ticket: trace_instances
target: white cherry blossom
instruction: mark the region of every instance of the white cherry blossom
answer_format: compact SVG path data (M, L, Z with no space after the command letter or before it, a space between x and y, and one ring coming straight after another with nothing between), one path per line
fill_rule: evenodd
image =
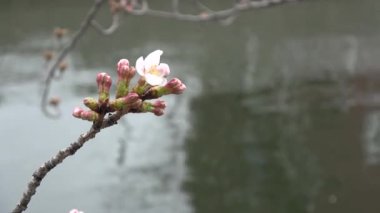
M156 50L147 55L148 56L144 59L142 56L137 59L136 64L136 70L138 74L144 77L147 83L153 86L164 86L167 82L166 76L169 75L170 71L168 64L164 63L160 63L160 58L164 51L160 50Z

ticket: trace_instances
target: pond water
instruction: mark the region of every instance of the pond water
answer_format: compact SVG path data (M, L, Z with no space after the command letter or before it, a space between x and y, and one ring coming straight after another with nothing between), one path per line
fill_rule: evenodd
M351 0L309 1L241 14L230 26L217 23L191 23L148 17L125 16L119 30L110 36L103 36L90 29L68 57L69 68L61 80L54 82L51 94L61 96L61 118L54 120L44 117L39 106L44 65L42 51L60 46L51 36L52 29L57 26L66 27L75 32L92 1L69 1L25 0L0 2L0 134L2 138L0 152L0 212L11 212L22 193L34 170L59 150L67 146L90 127L90 123L72 118L71 111L85 96L96 96L95 78L96 72L105 71L116 77L115 64L120 58L128 57L131 61L156 49L164 50L162 61L170 64L173 75L183 79L189 89L182 95L164 98L168 103L167 113L162 117L136 114L128 116L119 125L102 131L99 135L47 176L30 203L27 212L67 212L74 207L88 213L112 212L219 213L241 212L276 213L376 213L380 211L380 106L380 27L379 2L374 0ZM99 22L109 23L108 12L105 7L99 15ZM220 6L220 1L209 1L209 5Z

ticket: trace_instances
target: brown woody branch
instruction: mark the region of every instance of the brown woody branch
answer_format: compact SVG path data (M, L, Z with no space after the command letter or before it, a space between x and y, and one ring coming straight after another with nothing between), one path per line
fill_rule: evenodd
M128 2L133 5L132 10L124 8L127 14L140 16L144 15L156 17L176 19L182 21L198 22L213 21L220 21L223 23L230 23L239 12L248 11L248 10L266 8L287 3L298 1L306 1L304 0L264 0L258 1L242 0L236 1L232 7L227 9L214 11L208 7L199 0L193 0L196 8L200 10L200 14L187 14L181 13L179 8L180 0L172 0L172 11L155 10L150 8L147 0L108 0L111 4L109 5ZM67 45L63 49L58 56L51 67L48 70L44 83L41 101L41 109L46 116L53 118L59 117L59 111L53 113L49 110L48 99L51 83L54 78L56 71L60 64L71 50L72 50L80 39L88 29L91 26L104 35L109 35L116 31L120 25L120 11L122 7L118 8L118 11L113 14L111 25L107 28L105 28L95 21L95 16L103 4L107 0L96 0L83 21L80 27Z
M58 165L63 162L63 160L70 156L75 154L86 142L95 137L97 133L98 133L103 129L111 126L116 124L119 119L123 116L123 113L118 112L108 116L107 118L103 119L105 115L100 115L100 119L96 122L95 122L87 133L81 135L76 141L72 143L66 148L61 150L54 156L35 171L32 176L32 180L27 184L27 190L23 193L22 197L12 213L20 213L26 210L29 203L32 197L36 192L37 187L40 185L44 177L54 168Z
M199 1L195 1L196 5L200 8L204 8L202 12L207 12L204 14L187 14L179 13L178 10L168 11L150 9L147 1L143 0L140 6L140 9L129 11L127 12L133 15L144 15L165 18L178 19L176 20L195 22L211 21L227 19L236 15L237 13L254 9L258 9L271 7L282 4L287 3L299 1L305 1L303 0L268 0L256 1L242 0L237 2L230 8L222 10L214 11L210 9L204 5Z
M120 13L117 13L112 16L112 21L111 25L107 28L105 28L99 24L99 23L94 20L92 20L91 25L92 23L92 27L102 34L105 35L110 35L115 32L118 28L120 24Z
M71 40L62 50L53 64L49 69L46 76L43 89L41 101L41 108L45 115L46 115L53 118L58 116L58 114L54 114L49 111L48 106L48 99L51 83L59 66L59 65L64 59L67 55L75 46L80 39L91 25L91 24L94 19L96 14L99 10L101 8L102 4L106 2L106 0L95 0L94 4L93 5L87 14L79 29L75 34Z

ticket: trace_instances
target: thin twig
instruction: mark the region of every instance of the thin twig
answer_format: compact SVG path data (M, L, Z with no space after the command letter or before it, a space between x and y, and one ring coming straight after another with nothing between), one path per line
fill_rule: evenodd
M32 176L32 180L28 183L27 190L23 193L22 197L12 213L20 213L26 210L29 203L32 197L36 192L37 187L40 185L44 177L54 168L61 163L69 156L74 155L86 142L95 137L97 133L98 133L103 129L111 126L116 124L119 119L123 116L123 113L117 111L117 113L110 115L104 120L104 114L100 115L100 119L96 122L95 122L87 133L81 135L76 141L72 143L66 148L61 150L54 156L35 171Z
M112 16L112 21L111 25L107 28L105 28L99 24L99 23L95 21L97 20L93 20L91 23L94 28L95 29L99 32L104 35L110 35L116 31L119 28L120 24L120 13L117 13Z
M44 114L48 116L53 118L58 116L57 114L53 114L48 110L47 105L48 107L47 101L49 93L51 82L59 65L67 55L75 46L79 40L84 34L91 25L91 23L94 19L96 14L99 10L104 2L106 2L106 0L95 0L95 1L92 7L89 11L81 25L79 29L75 34L72 39L62 51L58 56L56 60L50 68L48 72L44 82L44 86L41 101L41 107Z
M147 0L132 0L133 10L127 10L127 13L138 16L145 15L164 18L170 18L182 21L200 22L209 21L219 21L223 24L227 24L231 23L239 12L247 11L253 9L267 8L286 3L298 1L306 1L304 0L270 0L254 1L244 0L238 1L230 8L222 10L214 11L210 9L198 0L194 0L197 7L201 10L201 14L184 14L179 12L179 0L172 0L172 11L166 11L150 9ZM79 29L67 45L60 53L55 61L48 71L44 83L41 101L41 109L46 116L53 118L57 118L60 114L57 108L55 113L49 111L48 99L51 83L54 78L57 69L59 65L66 56L74 47L90 26L92 26L104 35L108 35L113 33L119 27L120 17L118 14L114 15L112 21L110 28L105 29L99 24L94 19L97 12L106 0L95 0L95 2L82 23Z
M260 1L249 1L242 3L236 3L233 7L226 9L207 13L207 15L201 15L174 13L174 12L158 10L151 9L146 5L141 9L137 11L131 11L128 13L135 15L145 15L164 18L168 18L175 19L183 21L198 22L206 21L221 20L228 18L235 15L236 13L250 10L251 9L256 9L272 7L281 4L299 1L304 1L302 0L264 0ZM144 0L143 3L148 4Z
M135 7L132 11L128 11L128 13L135 15L144 15L146 11L150 10L149 7L148 2L146 0L142 0L135 6L139 6L139 8Z

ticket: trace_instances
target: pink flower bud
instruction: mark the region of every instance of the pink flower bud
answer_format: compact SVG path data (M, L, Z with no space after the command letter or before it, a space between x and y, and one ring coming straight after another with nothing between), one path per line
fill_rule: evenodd
M172 79L168 82L166 82L168 83L164 86L170 89L173 88L177 87L183 83L177 78L173 78L175 79Z
M112 84L112 80L110 76L108 75L107 75L104 80L104 89L108 91L109 91Z
M166 108L166 104L165 101L161 100L158 100L154 102L153 105L155 108L159 108L164 109Z
M124 96L128 94L129 90L129 83L131 79L132 79L136 72L136 70L134 67L130 67L129 65L129 61L126 59L122 59L118 62L117 67L118 79L117 83L116 94L116 98L119 98Z
M156 116L160 116L164 114L164 110L166 107L166 106L165 102L161 100L158 100L154 102L153 105L154 109L152 111Z
M171 79L165 86L165 88L166 88L171 92L169 93L176 94L182 94L186 88L186 85L181 82L182 81L177 78L173 78L175 79Z
M155 114L156 116L160 116L164 114L164 110L166 107L166 106L165 102L161 100L158 100L153 103L147 102L143 102L143 104L141 106L141 112L151 112Z
M97 113L93 111L85 111L81 112L81 119L90 121L94 121L98 120L99 116L98 113Z
M129 93L128 95L124 97L124 100L125 104L129 106L130 108L134 108L140 105L141 104L141 100L138 94L136 93Z
M103 72L102 73L98 73L97 76L96 80L98 85L99 86L103 85L103 82L106 75L107 77L107 73Z
M73 112L72 115L77 118L81 118L81 114L84 110L79 107L75 107Z
M72 114L74 117L79 118L84 120L93 121L97 120L99 117L98 113L97 113L93 111L86 111L80 108L81 107L78 107L74 108L74 110Z
M129 61L126 59L120 59L117 65L118 72L123 72L123 70L125 70L129 69Z
M163 109L155 108L152 112L157 116L162 116L164 114L164 110Z
M117 71L119 79L128 80L130 80L135 74L136 70L132 67L129 66L129 61L126 59L122 59L118 62L117 67Z
M129 112L127 111L131 109L135 109L139 108L142 102L138 94L134 93L129 93L128 95L114 100L110 101L109 105L111 111L120 111Z
M102 72L97 75L97 82L99 90L100 93L100 91L103 92L109 92L110 88L112 84L112 80L110 76L110 75L106 74L108 73Z
M103 72L97 75L97 82L98 86L99 98L98 99L100 104L104 104L104 103L108 102L109 98L109 91L112 83L112 79L111 78L107 73Z

